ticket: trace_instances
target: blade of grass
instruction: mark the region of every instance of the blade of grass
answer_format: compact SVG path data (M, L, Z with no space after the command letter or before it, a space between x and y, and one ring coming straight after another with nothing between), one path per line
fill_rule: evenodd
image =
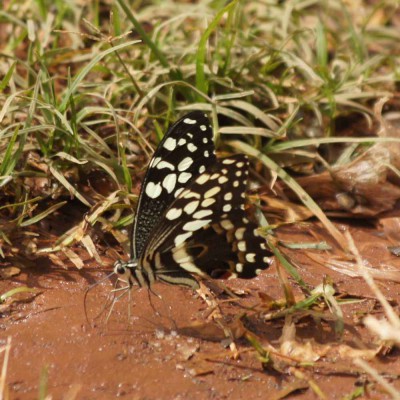
M0 182L0 187L3 186L4 182L4 178L6 178L14 169L16 161L12 155L12 152L18 136L19 131L19 127L18 125L12 136L10 141L7 146L5 154L0 166L0 175L2 178L2 182Z
M182 80L182 75L180 71L175 69L171 67L168 61L164 55L157 46L146 33L139 21L135 18L132 12L130 7L122 0L116 0L121 7L125 13L127 17L133 25L145 44L150 48L153 54L163 67L170 69L170 75L171 79L176 80Z
M55 167L51 162L49 165L49 169L52 174L68 191L78 199L85 205L89 207L91 207L90 203L73 187L59 170L55 168Z
M16 60L11 66L2 80L1 79L0 86L0 92L1 92L7 87L10 80L14 72L15 67L17 63Z
M270 241L269 245L271 249L274 253L278 260L289 274L296 282L299 286L303 288L306 292L310 292L308 285L304 282L302 278L296 269L283 255L278 248L274 246Z
M75 78L71 83L64 95L61 103L59 106L59 112L64 113L70 101L70 97L73 95L84 78L99 61L108 55L112 53L141 42L138 40L133 40L110 48L94 56L90 62L77 74Z
M0 378L0 397L2 400L4 395L4 399L6 399L5 395L6 381L8 364L10 355L11 347L11 336L7 336L7 341L4 347L4 355Z
M205 61L207 48L207 44L208 40L211 35L216 29L218 25L224 14L230 12L235 7L239 0L234 0L218 12L207 28L204 32L200 39L198 48L196 56L196 88L204 94L208 94L208 81L205 76ZM197 96L197 101L202 102L203 98L201 96Z
M364 137L360 138L354 137L328 137L326 138L319 138L307 139L293 140L272 145L265 148L268 152L277 152L281 151L295 148L299 147L316 146L321 144L344 143L358 143L362 144L375 143L400 143L400 138L392 137Z
M67 201L63 201L61 202L53 205L44 211L29 219L24 221L20 224L21 227L25 227L36 223L43 219L52 213L66 204L67 204Z

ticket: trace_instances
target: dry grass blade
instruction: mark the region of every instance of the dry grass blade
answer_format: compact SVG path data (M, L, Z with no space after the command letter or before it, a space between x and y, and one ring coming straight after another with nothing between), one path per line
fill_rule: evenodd
M371 273L364 265L360 255L349 232L346 232L346 237L349 242L349 247L356 259L357 267L361 274L376 297L382 306L387 319L388 320L378 320L376 317L369 315L364 320L365 325L378 336L381 340L386 341L393 342L400 346L400 319L374 281Z
M400 392L399 392L388 382L381 376L379 374L375 369L371 367L368 363L361 359L358 358L353 361L353 363L361 368L366 372L390 395L393 400L400 400Z
M0 348L0 352L4 352L3 362L1 371L0 382L0 399L2 400L6 400L8 397L6 390L6 386L7 372L9 359L11 348L11 337L8 337L5 345L1 350Z
M396 314L383 294L377 286L368 270L364 266L361 257L356 247L353 239L350 233L346 230L345 235L348 241L350 249L354 256L356 260L357 267L360 271L364 279L367 283L373 293L381 304L388 319L391 323L400 328L400 321L398 315Z

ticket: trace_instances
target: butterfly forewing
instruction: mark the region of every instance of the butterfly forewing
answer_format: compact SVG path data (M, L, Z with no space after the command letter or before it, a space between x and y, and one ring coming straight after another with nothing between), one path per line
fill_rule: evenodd
M188 114L173 125L168 131L160 143L151 160L141 188L132 234L131 249L131 258L135 259L139 258L143 251L153 229L159 222L160 218L166 209L191 182L208 168L216 162L212 131L208 118L204 113L197 111Z
M184 271L202 276L222 277L235 276L246 278L254 277L259 271L268 267L271 253L267 250L266 241L258 234L257 225L247 219L244 205L248 171L248 161L246 156L238 155L216 161L186 187L165 211L158 226L154 228L141 258L140 263L149 274L156 274L159 279L174 283L190 285L190 275Z

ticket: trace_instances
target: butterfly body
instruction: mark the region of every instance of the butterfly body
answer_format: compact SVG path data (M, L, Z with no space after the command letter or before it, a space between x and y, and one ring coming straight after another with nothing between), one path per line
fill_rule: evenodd
M270 253L267 248L265 239L259 235L257 225L247 220L244 204L248 173L248 161L246 156L238 155L222 159L216 159L211 128L207 118L202 112L192 112L173 125L164 137L153 156L141 189L133 230L131 251L132 259L126 263L119 261L114 266L115 272L130 285L151 286L156 280L197 289L199 284L194 276L218 278L234 277L251 278L270 264Z

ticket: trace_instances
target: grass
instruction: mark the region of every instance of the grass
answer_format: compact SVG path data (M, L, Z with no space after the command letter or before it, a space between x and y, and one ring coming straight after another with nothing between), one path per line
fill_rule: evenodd
M260 181L279 178L320 221L341 248L348 251L348 241L295 178L305 174L312 176L323 170L330 172L339 166L350 162L375 145L400 141L398 137L376 135L382 117L373 106L386 97L385 112L398 113L399 63L400 44L395 20L399 5L393 0L362 2L360 9L351 2L310 0L246 2L242 1L148 2L118 0L112 4L97 2L69 2L38 0L28 3L5 0L0 15L0 250L4 260L13 260L12 248L22 236L41 233L40 223L63 213L63 207L73 200L82 217L47 243L38 242L37 255L48 255L62 251L75 266L82 267L84 263L73 249L78 243L101 264L101 258L89 232L93 227L109 233L127 249L128 239L123 230L131 224L141 176L154 148L170 123L187 110L197 109L206 110L213 122L219 152L244 152L250 156ZM311 295L330 306L336 317L341 312L332 293L322 292ZM301 277L283 258L282 263L299 285L306 287ZM342 129L348 123L352 129ZM397 172L395 165L387 166Z
M339 244L344 247L346 242L319 207L274 159L289 154L296 160L295 148L305 148L306 157L314 157L323 143L363 143L387 139L356 137L362 132L354 132L354 137L336 138L336 121L357 113L370 124L374 117L371 106L376 99L393 94L398 74L396 28L390 25L390 16L394 16L395 6L389 1L365 7L363 17L352 18L355 9L342 6L341 2L298 1L294 4L246 4L240 1L191 4L181 4L177 15L168 2L156 12L157 6L140 7L134 14L127 3L120 0L102 16L96 6L81 7L74 3L57 6L57 14L52 12L45 1L37 2L28 14L14 13L14 2L6 2L0 17L6 33L0 61L4 75L0 83L1 160L0 186L7 189L17 176L23 179L44 178L52 189L36 197L22 187L8 198L10 206L19 216L17 226L22 227L32 209L59 191L62 196L74 195L90 212L99 201L81 193L82 187L64 175L73 167L79 176L88 171L100 171L114 184L121 202L112 221L118 222L120 207L131 208L126 196L131 190L135 168L142 169L146 162L132 164L138 152L150 156L151 142L159 140L168 123L175 119L179 110L203 109L211 113L221 150L228 144L261 160L267 169L275 171L324 224ZM27 163L27 156L33 152L49 166L46 170L39 171ZM27 223L36 223L57 209L57 205L52 205ZM229 126L218 127L216 115L230 117ZM144 25L154 11L158 17L149 28ZM228 142L231 134L241 141ZM115 212L115 204L103 211ZM304 162L304 157L298 157L298 167ZM131 141L136 141L138 148L132 149ZM140 39L129 40L133 35Z

